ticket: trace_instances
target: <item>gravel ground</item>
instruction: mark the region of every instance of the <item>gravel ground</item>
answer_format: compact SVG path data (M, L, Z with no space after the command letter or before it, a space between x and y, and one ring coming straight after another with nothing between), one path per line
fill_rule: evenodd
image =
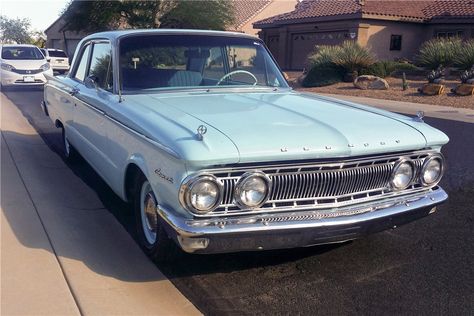
M426 96L419 93L417 89L423 85L427 81L420 78L419 80L408 80L409 84L409 89L405 91L402 90L402 80L398 78L385 78L390 86L390 90L362 90L355 88L352 83L338 83L333 85L322 87L306 88L300 87L296 84L293 85L296 90L320 93L336 94L356 96L399 101L438 105L449 106L461 108L469 108L474 109L474 96L458 96L450 92L450 90L459 84L459 80L446 80L447 93L439 96Z

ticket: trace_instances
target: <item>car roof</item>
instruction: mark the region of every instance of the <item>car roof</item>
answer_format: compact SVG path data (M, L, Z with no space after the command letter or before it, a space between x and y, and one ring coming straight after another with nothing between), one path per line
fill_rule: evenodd
M37 46L30 44L1 44L0 47L37 47Z
M128 30L121 30L101 32L92 34L83 39L84 41L97 38L106 39L113 41L123 37L140 34L141 35L197 35L218 36L222 36L239 37L253 39L258 39L258 37L251 35L243 33L223 31L197 30L193 29L132 29Z

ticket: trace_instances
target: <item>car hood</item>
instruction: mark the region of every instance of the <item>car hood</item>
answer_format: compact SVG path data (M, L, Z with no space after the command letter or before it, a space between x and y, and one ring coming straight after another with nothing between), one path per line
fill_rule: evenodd
M2 59L2 62L10 65L17 69L30 70L34 70L38 69L47 62L45 59L35 60L18 60Z
M268 93L221 93L217 92L175 93L166 93L149 95L156 102L142 102L148 110L153 111L174 110L176 116L167 118L179 124L188 124L188 131L194 133L201 123L213 132L204 135L203 146L214 149L206 152L208 159L216 163L223 150L227 159L225 163L237 162L276 161L344 157L422 149L431 146L440 146L448 141L447 136L423 123L407 117L368 107L310 94L302 94L288 91ZM183 157L204 162L207 157ZM235 162L228 159L235 154ZM186 123L182 120L185 113L187 116ZM222 134L217 137L216 130ZM235 153L231 153L233 144ZM200 143L195 138L193 142Z

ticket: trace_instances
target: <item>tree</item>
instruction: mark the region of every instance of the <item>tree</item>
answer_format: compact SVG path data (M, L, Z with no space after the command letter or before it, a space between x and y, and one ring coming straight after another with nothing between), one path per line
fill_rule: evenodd
M103 1L80 1L76 0L71 2L64 13L64 18L66 22L65 30L92 32L102 31L115 29L134 28L158 28L162 27L171 28L197 28L223 30L234 21L233 7L229 0L190 0L186 1L174 0L165 0L143 1L128 0L112 1L107 0Z
M29 31L31 24L30 20L26 18L22 19L18 18L14 19L11 19L5 16L0 15L0 41L3 43L14 43L18 44L23 43L31 43L31 38L30 31Z

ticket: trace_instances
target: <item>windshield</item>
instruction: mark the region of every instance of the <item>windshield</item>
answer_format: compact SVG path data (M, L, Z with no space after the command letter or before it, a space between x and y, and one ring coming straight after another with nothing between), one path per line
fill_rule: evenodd
M38 48L34 47L27 47L19 46L17 47L12 46L8 47L3 47L2 50L2 59L11 60L40 60L45 58Z
M66 58L67 56L64 51L58 50L48 50L49 56L52 57L61 57Z
M218 36L188 35L148 35L128 37L120 41L120 55L121 83L123 92L156 89L189 88L203 88L223 86L241 87L246 86L273 87L288 87L280 71L260 41L246 38Z

